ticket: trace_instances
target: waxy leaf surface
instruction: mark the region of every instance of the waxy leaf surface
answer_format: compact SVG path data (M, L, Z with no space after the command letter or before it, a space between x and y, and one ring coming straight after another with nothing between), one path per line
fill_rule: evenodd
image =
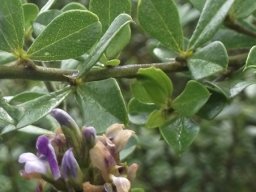
M140 69L137 74L137 80L132 86L132 90L134 95L136 99L143 103L154 103L158 105L165 105L172 94L173 90L173 86L171 81L169 78L162 70L152 67L150 68L144 69Z
M161 110L154 110L148 117L148 119L145 126L147 128L157 128L161 126L166 122L167 118L163 110L159 109Z
M97 130L97 132L104 132L109 125L116 123L122 123L126 124L128 119L127 114L126 106L122 95L119 87L115 79L106 79L108 80L98 81L82 84L78 87L77 92L78 95L81 99L83 110L84 117L85 121L84 123L89 126L94 126Z
M201 107L206 103L210 95L209 91L201 84L193 80L192 80L188 82L185 88L181 94L175 98L172 105L173 109L181 115L184 116L191 116L198 112Z
M39 8L35 4L31 3L25 3L27 4L23 4L24 17L25 23L25 28L27 33L27 29L28 31L32 25L32 24L36 18L39 12Z
M180 22L178 11L176 6L173 0L140 0L138 10L138 18L139 22L143 29L153 37L159 41L168 48L177 52L183 51L183 34Z
M194 31L190 40L189 47L191 49L195 49L210 40L219 28L221 24L225 18L228 12L234 1L235 0L207 0L205 4L200 17L197 25L195 31Z
M177 117L169 122L165 125L160 128L161 135L162 135L166 142L174 148L177 153L181 153L185 151L191 144L195 138L198 134L200 129L194 122L187 118L181 117Z
M39 36L44 30L51 21L62 13L60 10L50 10L46 11L40 14L33 23L33 31L35 35L35 36Z
M72 90L68 87L61 90L47 94L24 103L17 105L17 107L21 113L19 119L17 126L18 129L26 126L31 124L35 122L49 113L52 109L56 107L68 96L71 91Z
M102 31L105 32L111 24L116 17L120 14L125 13L130 14L131 12L131 4L130 0L119 0L121 1L113 0L103 0L105 1L99 0L91 0L90 3L89 7L90 11L94 12L99 18L99 19L102 24ZM130 27L126 26L118 33L109 46L105 53L108 59L109 58L113 58L117 56L120 52L129 42L131 34Z
M24 36L24 19L22 5L20 1L21 0L1 0L0 11L0 50L8 52L14 52L19 51L23 48Z
M133 98L129 101L128 105L129 119L130 123L131 122L134 124L142 125L146 123L148 118L148 116L152 111L156 109L156 106L153 104L147 104L139 102L137 99Z
M227 68L228 62L228 55L226 50L224 46L221 42L212 42L206 46L196 51L191 58L188 59L188 66L192 75L195 79L199 79L207 77L221 71L223 71Z
M230 11L231 18L232 17L236 19L239 19L247 17L256 10L256 1L254 0L235 0L235 1Z
M84 65L81 66L80 71L81 76L82 76L86 73L97 63L112 41L121 30L131 22L132 22L132 17L127 14L120 14L120 15L116 17L109 27L108 29L95 46L92 50Z
M101 31L101 25L96 15L88 11L76 10L72 10L63 13L54 19L46 28L36 39L29 49L28 52L29 57L33 60L46 61L58 60L62 60L66 59L73 58L80 56L89 50L99 38Z

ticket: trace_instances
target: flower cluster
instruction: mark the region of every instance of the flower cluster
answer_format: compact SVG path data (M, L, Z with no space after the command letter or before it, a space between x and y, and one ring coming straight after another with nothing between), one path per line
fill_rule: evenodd
M51 113L59 123L61 125L61 129L56 131L55 135L42 135L38 137L36 144L37 154L29 153L24 153L19 156L19 163L24 164L24 168L21 172L22 176L28 179L38 179L39 183L36 189L38 192L43 191L46 182L48 183L54 188L59 191L63 191L74 192L78 191L95 192L128 192L131 187L131 181L135 178L136 172L138 168L137 164L128 165L120 161L119 155L120 151L124 148L130 137L135 133L131 130L125 129L122 124L114 124L107 129L105 134L98 136L97 137L95 128L91 127L84 127L81 129L77 126L76 122L64 111L60 109L54 109Z

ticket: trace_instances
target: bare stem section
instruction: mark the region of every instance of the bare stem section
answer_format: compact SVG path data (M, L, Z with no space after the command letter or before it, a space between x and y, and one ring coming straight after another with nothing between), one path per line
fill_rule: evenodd
M0 66L0 79L22 79L42 81L50 81L71 82L75 79L79 72L75 70L66 70L55 68L51 68L40 66L32 65L34 66L28 65L16 65L14 66ZM186 70L186 67L182 63L175 61L171 61L173 62L163 63L139 64L133 64L115 67L112 67L100 69L96 69L91 71L82 78L83 81L92 81L101 80L113 77L114 78L130 78L135 77L137 73L140 68L144 68L155 67L161 69L166 72L174 72Z

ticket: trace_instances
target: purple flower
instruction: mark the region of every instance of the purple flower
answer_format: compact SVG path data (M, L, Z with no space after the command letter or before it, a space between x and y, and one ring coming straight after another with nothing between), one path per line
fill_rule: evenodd
M19 163L25 163L23 174L24 175L35 174L33 173L45 174L47 173L49 168L50 168L52 174L55 180L59 179L60 177L60 172L55 152L53 147L50 142L48 137L43 135L38 137L37 141L36 146L38 152L37 156L31 153L24 153L19 156Z
M78 164L76 160L72 151L72 149L70 149L66 151L63 157L61 165L61 172L62 176L66 181L68 178L72 178L74 179L78 177L79 177L80 171L79 165Z

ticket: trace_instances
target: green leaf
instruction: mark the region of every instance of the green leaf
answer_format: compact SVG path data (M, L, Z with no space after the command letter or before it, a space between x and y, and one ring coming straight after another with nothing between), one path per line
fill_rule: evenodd
M161 110L154 110L149 116L145 126L147 128L157 128L161 126L165 123L167 119L166 115L164 111L160 109Z
M253 37L237 32L233 30L227 29L220 29L216 34L213 39L213 40L220 41L225 45L226 49L233 49L250 48L256 44L256 39Z
M188 66L192 74L193 78L198 79L204 78L214 74L218 72L220 72L226 69L228 64L228 55L226 50L224 46L221 42L213 42L198 50L194 53L192 57L188 59Z
M130 42L131 34L130 26L128 25L121 30L120 31L113 39L109 46L106 50L105 53L108 59L109 58L116 58L128 43Z
M199 47L211 39L214 35L218 29L225 18L228 12L234 1L235 0L217 0L211 1L213 0L207 0L203 9L197 25L195 31L194 31L190 40L189 47L191 49L195 49Z
M2 64L6 64L16 60L16 59L13 54L6 52L0 51L0 66Z
M126 106L122 95L119 87L115 79L108 79L107 80L91 82L80 85L77 90L77 94L79 95L83 102L85 107L83 110L85 117L85 121L86 125L90 126L94 126L98 132L104 132L108 126L114 123L122 123L126 124L128 119L127 114Z
M247 17L251 14L256 10L256 1L254 0L235 0L235 1L231 9L230 10L230 16L233 18L239 19Z
M255 80L250 80L244 81L235 77L237 78L230 79L225 81L213 83L209 83L212 85L223 93L226 97L227 98L232 98L236 96L244 90L244 89L253 84L256 84ZM237 74L238 76L239 78L239 74Z
M15 122L13 118L2 108L0 106L0 123L1 121L0 125L4 124L6 126L9 124L14 124Z
M43 93L35 92L23 92L17 95L13 96L9 102L10 104L15 105L23 103L27 101L32 100L44 95Z
M46 129L41 128L36 126L30 125L28 126L27 126L18 130L20 132L29 133L27 134L41 135L45 134L46 135L54 135L55 133Z
M10 124L4 127L3 128L1 131L0 136L4 136L2 135L7 134L16 130L16 129L15 125Z
M143 103L154 103L158 105L166 105L173 91L173 88L171 80L169 78L162 70L151 67L152 68L141 69L138 71L137 76L137 80L132 86L132 91L136 99Z
M113 21L119 14L124 13L130 14L131 10L131 4L130 0L123 0L119 1L113 0L103 0L105 1L99 0L91 0L89 5L89 9L98 16L100 21L102 24L102 31L105 33Z
M151 0L140 0L138 7L138 18L139 22L143 29L153 37L158 40L164 45L170 49L180 53L183 49L183 34L180 22L178 11L176 6L173 0L163 0L159 1Z
M250 50L248 55L244 69L245 70L251 68L256 68L256 46L253 46Z
M44 31L46 27L55 17L59 16L62 12L58 10L50 10L42 13L38 16L33 24L33 31L36 36L38 36Z
M80 56L90 49L98 39L101 32L101 26L96 15L88 11L74 10L70 10L72 11L65 12L54 19L40 35L36 39L31 46L28 51L28 55L32 60L45 61L62 60Z
M76 2L71 2L67 4L66 4L62 9L63 12L71 10L78 10L76 9L83 10L87 10L87 9L83 4Z
M203 8L206 1L207 0L189 0L195 8L201 11Z
M17 126L17 129L24 127L31 124L35 122L49 113L52 109L56 107L68 96L71 91L70 87L68 87L61 90L47 94L37 98L21 104L16 106L21 112Z
M130 123L131 121L134 125L135 124L141 125L146 124L147 118L148 120L148 116L154 109L155 111L156 107L154 104L147 104L139 102L137 99L133 98L129 101L128 105L129 119Z
M117 16L103 36L101 38L94 48L92 50L88 58L85 63L87 63L85 65L81 65L80 72L80 76L82 76L90 70L97 62L101 57L112 41L119 32L121 30L131 22L132 22L132 17L126 14L119 14L121 15Z
M89 6L90 11L94 12L99 18L99 19L102 24L102 26L103 32L107 32L106 31L113 21L119 14L124 13L130 14L131 12L131 4L130 0L124 0L120 1L112 0L103 0L105 1L99 0L91 0ZM106 56L109 58L115 58L125 46L129 43L131 34L130 27L126 26L118 33L109 46L106 51Z
M210 97L206 104L202 107L198 113L199 116L210 120L210 119L214 119L224 108L227 105L228 101L226 97L223 93L221 93L218 91L213 91L212 89Z
M35 4L31 3L25 3L27 4L23 4L24 17L25 23L25 31L29 30L31 27L39 12L39 8Z
M14 106L10 105L6 99L2 97L1 91L0 93L0 109L2 109L2 114L0 116L2 115L2 121L8 122L12 124L15 124L17 119L17 117L19 114L19 110Z
M182 26L187 26L187 24L191 23L189 22L195 21L198 17L199 19L200 14L197 9L192 8L190 4L188 3L185 4L181 5L178 8L178 9L181 21Z
M0 12L0 50L8 52L16 53L16 54L23 49L24 37L24 20L22 6L20 0L3 0L1 1Z
M173 120L172 120L165 125L160 128L161 135L162 135L166 142L174 148L177 153L181 153L185 151L191 144L198 134L200 129L199 126L194 123L194 122L187 118L181 117L179 117Z
M178 96L177 96L173 102L172 106L174 110L183 116L191 116L198 112L201 107L206 103L209 98L210 94L208 90L201 84L193 80L192 80L188 82L185 88L182 93Z
M39 13L39 14L43 14L41 13L48 11L55 2L57 0L48 0L46 4L42 7Z

